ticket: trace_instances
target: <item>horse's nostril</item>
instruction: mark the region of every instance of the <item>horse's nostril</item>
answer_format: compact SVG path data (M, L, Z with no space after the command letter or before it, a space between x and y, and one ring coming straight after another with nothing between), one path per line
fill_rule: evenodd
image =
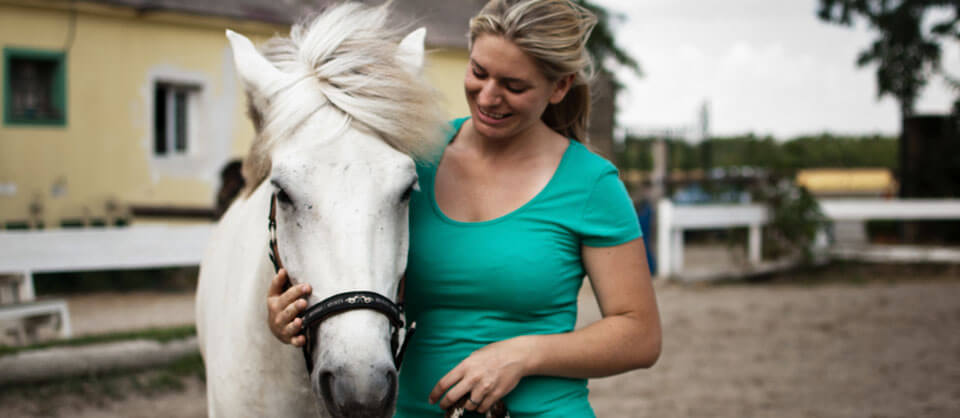
M397 372L391 369L386 372L386 392L381 403L383 410L390 410L394 405L397 392Z
M333 386L334 374L329 371L322 371L318 377L319 381L319 385L322 393L322 397L326 403L327 409L330 413L336 414L334 397L333 396Z

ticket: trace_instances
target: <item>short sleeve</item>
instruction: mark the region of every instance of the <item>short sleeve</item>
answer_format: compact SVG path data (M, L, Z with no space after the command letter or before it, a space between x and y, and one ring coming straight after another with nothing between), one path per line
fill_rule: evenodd
M612 168L605 171L597 180L589 196L583 211L580 230L582 243L587 246L598 247L605 247L618 245L635 239L642 236L637 215L624 185L617 175L616 170Z

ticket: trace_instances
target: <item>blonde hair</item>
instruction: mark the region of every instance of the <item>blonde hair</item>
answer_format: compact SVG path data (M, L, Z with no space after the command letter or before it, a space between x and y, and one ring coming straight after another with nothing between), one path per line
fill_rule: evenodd
M570 137L582 142L588 142L587 131L590 114L591 102L589 83L593 76L593 62L585 47L588 38L597 22L595 15L585 8L569 0L490 0L477 15L470 20L468 37L471 50L476 39L483 35L494 35L509 40L537 62L542 73L550 82L555 82L570 74L574 75L573 83L562 101L548 106L541 118L549 127L562 135Z

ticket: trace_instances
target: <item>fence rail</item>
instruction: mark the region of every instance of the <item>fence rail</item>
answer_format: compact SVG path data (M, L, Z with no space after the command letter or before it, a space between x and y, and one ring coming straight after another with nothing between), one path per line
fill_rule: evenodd
M162 226L158 225L121 228L102 228L45 230L37 231L0 231L0 282L3 288L0 294L0 320L25 319L44 314L59 315L61 336L69 337L71 332L67 305L62 301L35 301L33 274L44 273L101 270L119 270L187 266L199 265L208 240L212 231L212 225L177 226Z
M704 205L676 206L668 199L663 199L657 205L657 235L658 277L667 277L682 274L684 262L683 256L684 240L683 233L687 230L703 230L745 227L749 229L748 260L753 265L761 264L762 242L762 227L770 221L769 211L762 205ZM832 221L903 220L960 220L960 199L823 199L819 202L824 215ZM940 249L935 260L956 260L960 252Z

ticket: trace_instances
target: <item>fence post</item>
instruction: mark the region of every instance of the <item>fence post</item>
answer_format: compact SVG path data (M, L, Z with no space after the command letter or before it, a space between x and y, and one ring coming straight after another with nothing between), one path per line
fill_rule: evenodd
M657 277L662 278L668 278L673 272L672 270L674 265L671 252L672 246L671 240L673 227L672 228L673 208L672 202L666 198L662 198L657 203L657 243L657 262L658 266Z
M755 266L760 264L762 256L761 225L759 224L751 224L749 227L749 242L748 247L750 264Z
M32 273L30 270L24 270L22 274L23 274L23 281L19 288L19 302L27 302L35 300L36 296L35 295L34 285Z
M684 230L681 228L673 228L671 254L673 262L672 273L677 274L683 270L684 260Z

